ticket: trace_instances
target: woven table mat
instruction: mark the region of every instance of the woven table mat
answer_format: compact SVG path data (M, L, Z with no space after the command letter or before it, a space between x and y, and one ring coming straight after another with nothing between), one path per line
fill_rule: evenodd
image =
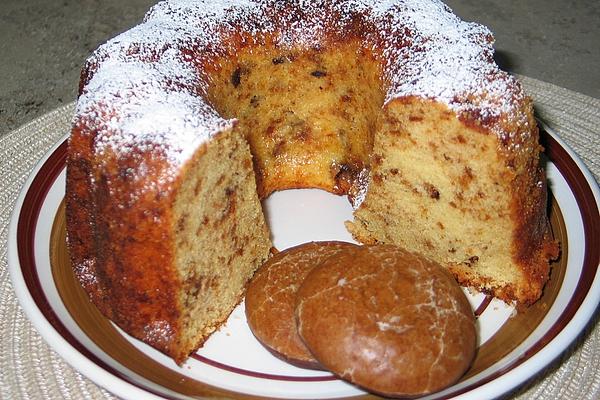
M0 135L0 157L1 165L0 190L0 243L1 247L0 282L0 399L115 399L110 393L96 385L67 364L43 341L28 320L18 304L7 272L7 246L8 226L14 203L28 175L40 158L68 131L73 111L73 102L47 114L13 131ZM534 99L537 115L578 153L598 181L600 174L600 100L530 78L521 76L525 89ZM547 368L516 391L504 397L513 399L600 399L600 327L597 314L581 335L559 359L550 364Z

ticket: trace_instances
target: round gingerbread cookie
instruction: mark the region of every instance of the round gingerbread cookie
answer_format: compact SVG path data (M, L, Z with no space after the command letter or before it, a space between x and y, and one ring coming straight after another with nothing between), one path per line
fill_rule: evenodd
M350 243L334 241L311 242L287 249L274 255L259 269L248 285L245 301L245 311L248 324L255 337L268 349L277 356L292 364L305 368L322 369L320 365L309 352L297 334L294 312L296 291L308 273L317 265L331 257L349 248L359 247Z
M438 391L456 382L468 369L476 352L477 338L474 316L468 300L452 276L442 267L420 256L390 245L371 245L353 248L325 261L313 269L306 277L297 293L296 315L299 334L316 359L326 368L342 378L375 393L397 397L410 397Z

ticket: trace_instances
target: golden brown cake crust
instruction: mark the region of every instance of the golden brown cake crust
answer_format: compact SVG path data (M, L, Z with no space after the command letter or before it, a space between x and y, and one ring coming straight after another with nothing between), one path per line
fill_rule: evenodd
M173 264L171 221L172 191L162 190L155 192L139 188L155 184L152 173L144 178L135 180L131 174L138 166L143 153L133 152L130 157L117 157L105 154L100 163L86 145L87 136L75 128L70 139L67 166L67 215L69 248L76 275L98 308L125 331L179 360L185 358L188 354L178 354L176 340L179 329L180 305L176 294L180 286ZM150 171L162 169L161 160L153 160L148 157L144 160ZM142 196L132 199L131 194L143 192Z
M515 132L499 141L498 153L504 158L506 186L510 191L511 202L506 206L510 211L510 217L515 225L511 251L515 263L519 266L523 276L518 284L495 288L489 292L499 298L508 302L516 300L520 306L527 306L539 299L550 272L550 262L558 258L560 251L559 245L552 236L547 214L548 200L548 191L545 172L540 163L539 155L543 149L539 143L539 131L534 117L532 100L528 96L521 102L519 112L528 118L524 123L504 122L506 132ZM484 287L490 283L479 283L457 271L457 277L462 284ZM463 122L470 127L477 126L477 120L462 118Z
M371 391L388 396L410 397L438 391L458 380L467 369L474 358L477 341L474 316L468 301L450 274L441 266L394 246L376 245L349 249L315 267L307 276L298 291L296 312L299 333L315 357L326 367L339 376Z

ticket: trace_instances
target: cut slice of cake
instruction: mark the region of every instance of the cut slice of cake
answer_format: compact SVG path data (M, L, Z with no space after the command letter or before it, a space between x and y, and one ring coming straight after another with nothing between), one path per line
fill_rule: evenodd
M528 305L539 298L549 273L549 259L557 257L558 247L551 239L546 214L547 189L543 172L538 164L540 148L530 103L524 101L522 115L529 119L507 120L504 124L508 136L499 135L464 115L458 116L444 104L415 97L398 98L385 106L381 130L375 137L367 195L354 214L355 219L346 226L358 240L365 243L392 243L422 254L442 264L452 271L461 283L492 294L504 300Z
M246 283L270 253L271 243L268 230L257 194L251 155L247 142L236 127L226 127L198 148L174 177L164 157L167 148L156 145L153 154L121 147L119 154L107 147L99 158L90 156L89 136L81 133L76 126L71 137L67 173L67 205L68 241L75 274L97 307L123 330L151 345L181 363L209 337L229 316L234 307L242 300Z

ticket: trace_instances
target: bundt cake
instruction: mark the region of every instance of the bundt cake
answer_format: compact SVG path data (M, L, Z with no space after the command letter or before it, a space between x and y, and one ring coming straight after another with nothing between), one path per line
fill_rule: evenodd
M503 299L529 305L539 297L556 249L547 228L545 175L537 163L540 149L531 103L518 82L494 64L491 32L478 24L462 22L438 0L401 0L381 2L366 0L278 1L202 1L166 0L153 7L138 26L101 45L88 59L81 74L78 100L68 149L66 198L68 245L75 274L95 305L119 327L182 363L228 316L243 295L245 285L258 266L268 258L271 242L259 200L274 191L290 188L319 188L338 194L347 194L357 210L347 229L363 243L393 243L417 251L449 268L463 284L477 287Z

